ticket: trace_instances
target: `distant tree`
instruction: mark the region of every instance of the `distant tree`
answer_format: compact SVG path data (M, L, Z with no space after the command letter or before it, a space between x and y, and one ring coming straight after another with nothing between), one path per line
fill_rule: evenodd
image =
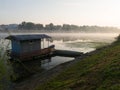
M35 28L38 30L43 30L44 28L43 24L35 24Z
M70 30L71 28L69 24L63 24L63 25L62 29L65 30Z
M82 31L86 31L85 32L89 29L89 26L87 26L83 25L85 26L80 26L80 30Z
M26 24L26 22L24 21L20 24L24 27Z
M20 29L24 29L28 30L35 29L35 24L31 22L22 22L22 23L18 25L19 30Z
M54 29L57 30L61 30L62 28L62 26L61 25L58 25L54 26Z
M27 22L25 26L25 30L26 29L30 30L35 29L35 24L31 22Z
M53 23L49 23L51 24L45 25L45 29L48 30L54 30L54 26Z
M18 25L18 29L24 29L24 28L26 24L26 22L24 20L22 23Z
M79 26L75 25L71 25L70 28L72 30L78 30L79 28Z

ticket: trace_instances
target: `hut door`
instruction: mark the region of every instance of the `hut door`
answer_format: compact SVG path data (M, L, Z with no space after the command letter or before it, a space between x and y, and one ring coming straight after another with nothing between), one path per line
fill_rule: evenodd
M34 51L33 42L34 41L30 41L29 43L30 51L29 49L30 53L32 51Z
M30 46L28 42L26 41L27 42L22 42L21 45L22 49L22 53L29 52L30 50Z
M30 51L35 51L40 50L40 43L39 42L41 41L37 40L35 41L30 41Z

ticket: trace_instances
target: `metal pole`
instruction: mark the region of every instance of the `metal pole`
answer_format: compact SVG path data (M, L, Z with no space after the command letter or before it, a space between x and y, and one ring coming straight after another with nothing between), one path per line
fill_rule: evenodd
M44 38L43 40L43 50L44 48Z
M42 47L42 39L40 39L40 50Z
M48 40L48 48L49 46L49 38Z

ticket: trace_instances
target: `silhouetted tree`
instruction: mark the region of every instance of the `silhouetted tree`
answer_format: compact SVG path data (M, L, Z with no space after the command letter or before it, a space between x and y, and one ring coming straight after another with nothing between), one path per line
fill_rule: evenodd
M43 24L35 24L35 28L38 30L43 30L44 28Z
M32 30L30 29L35 29L35 24L31 22L27 22L25 26L25 29Z
M35 28L35 24L31 22L22 22L22 23L18 25L19 30L20 29L23 29L30 30Z
M54 29L57 30L61 30L62 28L62 26L61 25L58 25L54 26Z
M70 30L71 28L69 24L63 24L63 25L62 29L65 30Z
M18 29L24 29L26 24L26 22L24 20L22 23L18 25Z
M47 30L54 30L54 26L53 23L51 23L45 26L46 31Z

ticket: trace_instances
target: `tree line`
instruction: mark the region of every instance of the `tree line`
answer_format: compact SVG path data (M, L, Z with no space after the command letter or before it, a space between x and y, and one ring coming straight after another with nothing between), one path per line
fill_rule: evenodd
M105 27L95 26L91 26L83 25L85 26L72 25L68 24L58 25L54 25L53 23L47 24L45 26L42 24L37 24L30 22L24 22L26 21L22 22L22 23L18 25L18 29L21 30L41 30L56 31L82 31L86 32L90 31L91 33L91 31L95 32L100 31L111 31L118 30L118 31L120 30L114 27Z
M62 25L55 25L52 23L48 24L44 26L43 24L37 24L30 22L22 22L22 23L18 25L18 29L25 30L66 30L79 29L79 26L75 25L64 24Z

